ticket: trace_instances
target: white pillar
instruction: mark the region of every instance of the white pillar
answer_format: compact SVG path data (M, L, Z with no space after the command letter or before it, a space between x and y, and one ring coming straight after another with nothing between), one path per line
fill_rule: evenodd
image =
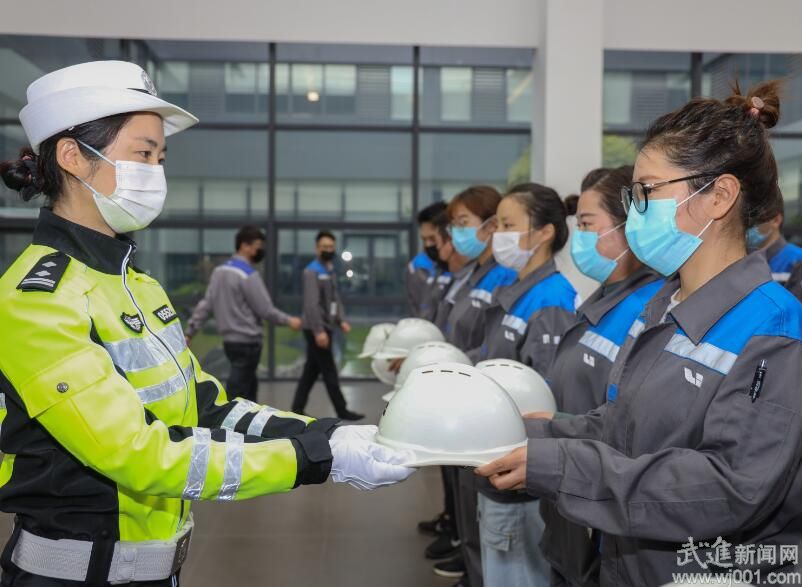
M587 172L602 165L602 109L604 41L604 0L541 0L540 43L536 50L533 67L534 87L534 109L532 131L532 180L554 188L563 196L579 192L581 180ZM578 292L581 299L586 299L599 284L581 274L570 259L570 241L556 257L557 266ZM576 226L576 220L572 217L568 222L572 232Z
M534 88L534 110L532 132L532 179L557 189L563 195L578 192L582 177L590 170L601 165L602 122L603 36L603 0L541 0L540 45L536 49L533 68Z

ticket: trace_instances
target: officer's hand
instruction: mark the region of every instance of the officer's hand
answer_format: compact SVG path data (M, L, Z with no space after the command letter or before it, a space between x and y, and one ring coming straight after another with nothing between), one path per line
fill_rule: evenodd
M377 444L374 440L377 430L377 426L341 426L336 429L332 435L330 442L333 457L331 477L335 483L346 483L360 490L370 490L400 482L408 478L416 470L402 464L413 460L414 454L410 451L398 450Z
M341 324L341 328L344 334L349 334L351 331L351 325L347 322L342 320Z
M322 349L326 349L329 348L330 340L329 336L327 332L324 331L315 335L315 342L318 347Z
M527 446L516 449L507 455L479 468L475 469L476 474L488 478L493 486L497 489L502 490L508 490L525 489L526 483Z
M539 411L537 412L530 412L522 415L524 419L536 419L553 420L554 416L554 412L546 411Z
M406 358L396 358L398 359L393 359L389 361L388 370L393 373L399 373L402 366Z
M301 319L297 317L291 317L288 321L287 326L291 328L291 329L295 331L299 331L301 329L302 323Z

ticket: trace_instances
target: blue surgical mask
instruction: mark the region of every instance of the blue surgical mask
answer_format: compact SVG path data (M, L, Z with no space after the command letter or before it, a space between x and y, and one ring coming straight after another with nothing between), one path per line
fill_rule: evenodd
M617 262L628 250L623 251L616 259L610 259L600 254L597 249L598 240L619 229L626 223L622 223L617 226L601 234L591 231L585 231L577 230L573 232L571 240L571 256L576 266L584 275L602 283L606 281L616 268Z
M705 189L716 180L712 180L679 203L673 198L650 200L646 212L641 214L631 203L625 228L626 238L635 256L642 262L665 276L672 275L687 261L702 243L701 236L713 222L712 218L699 234L695 235L679 230L676 224L676 213L679 206L687 202Z
M452 243L457 252L461 255L472 260L478 258L486 248L488 242L479 240L477 233L480 227L467 227L453 226L451 230Z
M758 226L753 226L746 231L746 244L749 249L756 249L760 248L767 238L767 235L761 233Z

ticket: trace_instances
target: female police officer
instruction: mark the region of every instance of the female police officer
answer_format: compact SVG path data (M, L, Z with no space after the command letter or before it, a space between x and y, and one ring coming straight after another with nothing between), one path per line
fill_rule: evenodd
M577 210L578 226L571 239L571 253L578 270L602 284L577 311L579 321L563 334L547 376L560 413L583 414L603 404L606 398L606 383L613 364L632 324L663 282L655 272L644 266L629 250L623 229L626 221L626 213L620 202L621 188L630 184L633 171L631 166L591 171L584 180ZM587 527L574 524L562 517L550 503L544 500L540 508L546 524L541 547L552 568L552 584L591 587L598 585L599 561L595 534L590 536Z
M367 489L404 479L410 471L396 464L402 456L372 443L373 427L334 428L333 421L316 421L243 401L228 401L218 382L204 373L185 345L176 313L160 284L133 266L134 242L122 234L145 227L161 212L167 190L162 166L166 137L198 122L192 115L158 98L149 76L135 64L111 61L80 64L43 76L28 88L28 103L19 115L31 145L19 161L4 163L0 171L6 184L27 199L44 192L53 208L42 210L32 243L0 280L0 401L2 424L0 447L5 455L0 472L0 508L16 514L15 530L2 556L3 585L140 584L173 586L186 553L192 526L188 501L245 499L331 478Z
M779 197L778 174L767 131L779 118L778 82L767 82L742 96L738 91L725 101L699 98L657 120L649 130L635 165L634 184L624 191L629 208L626 231L634 255L664 275L672 275L636 320L611 372L604 406L568 420L533 420L528 446L478 470L502 490L517 487L555 502L560 513L571 521L601 530L601 585L658 585L672 580L672 573L725 570L734 567L763 573L784 571L798 562L777 554L802 542L800 523L802 436L802 346L800 342L802 307L787 290L774 282L763 255L746 255L744 236L766 202ZM774 548L775 557L736 556L738 552Z

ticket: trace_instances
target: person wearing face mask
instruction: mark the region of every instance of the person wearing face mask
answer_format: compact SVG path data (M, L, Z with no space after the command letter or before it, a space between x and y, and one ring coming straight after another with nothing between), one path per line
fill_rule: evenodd
M632 165L617 168L594 170L585 178L577 208L577 229L571 237L571 255L576 266L584 275L602 284L577 310L578 322L564 333L548 373L548 380L560 414L583 414L604 404L609 373L633 323L649 300L663 284L663 280L634 256L629 249L624 232L626 213L620 202L621 189L631 183L633 171ZM599 583L599 563L597 536L585 526L574 524L562 516L549 502L541 500L541 514L545 522L541 550L551 566L551 585L569 585L575 587L596 587Z
M802 305L774 279L764 255L747 254L745 233L780 197L778 170L768 133L780 117L779 80L761 83L744 95L738 89L725 101L699 97L651 124L635 163L634 183L622 191L628 212L625 233L633 255L668 278L634 322L609 374L605 404L587 413L565 419L528 419L529 445L476 470L500 489L520 489L554 503L561 516L600 532L600 585L659 585L673 581L673 574L742 571L761 574L799 572L798 559L734 557L739 545L799 545L802 539L799 504L802 499L802 414L799 390L802 372ZM689 560L676 554L689 546L695 550Z
M235 239L236 254L213 271L205 295L195 308L188 322L186 333L187 345L210 316L214 314L218 330L223 338L223 349L230 363L230 372L226 389L230 396L256 401L258 382L256 373L262 351L262 340L264 333L264 320L300 331L301 318L291 316L276 308L261 276L255 267L263 261L264 255L265 234L255 226L244 226L238 232Z
M436 324L441 330L445 327L445 323L439 323L437 318L441 305L452 282L454 273L458 272L467 263L467 259L455 252L448 230L449 223L446 209L442 211L432 218L432 223L436 229L434 238L437 255L435 263L435 273L427 291L429 299L426 312L421 315L422 318L429 320ZM444 315L443 321L447 318L447 314Z
M516 273L517 281L498 290L495 301L485 309L485 330L483 340L467 354L477 360L497 358L507 358L527 363L544 375L561 335L574 320L573 313L576 292L557 270L552 256L564 246L568 235L565 206L554 189L533 183L514 186L497 207L498 228L493 237L493 254L498 263ZM478 514L481 543L482 569L485 584L518 587L538 587L548 585L550 567L538 549L543 527L538 500L524 493L500 492L483 479L475 483L478 490ZM529 331L537 332L537 349L525 345ZM508 336L505 331L516 327L513 317L523 324L523 328Z
M438 254L437 239L437 228L432 220L446 209L446 204L442 202L436 202L422 209L418 214L417 219L419 234L423 248L408 264L405 276L405 285L410 313L412 317L423 317L432 313L430 306L431 299L430 290L433 284L437 271Z
M400 464L412 456L374 443L375 426L339 426L335 419L318 420L238 399L230 402L222 385L204 372L187 345L173 306L158 282L134 266L135 242L124 233L144 229L161 213L167 194L163 165L167 137L198 123L193 115L159 98L147 73L132 62L104 61L76 65L44 75L30 85L20 119L30 144L17 160L0 162L0 178L27 201L42 193L47 199L30 244L0 279L0 391L1 511L14 514L14 529L0 559L3 585L175 587L188 551L193 526L191 503L198 500L227 502L287 491L302 484L322 483L329 478L368 490L403 480L413 472Z
M468 353L472 359L508 358L523 362L545 376L563 332L575 321L574 311L577 294L567 279L558 272L553 257L565 244L568 237L565 206L553 189L532 182L513 187L501 201L498 210L499 229L494 236L493 253L498 263L516 271L518 279L515 283L498 292L497 302L487 310L484 338L482 344Z
M461 289L463 295L455 296L444 331L448 341L464 351L472 349L480 344L484 333L484 314L487 307L492 304L495 289L511 284L516 278L515 270L500 265L493 257L493 235L497 225L495 213L502 196L492 187L479 186L460 193L449 204L448 211L452 243L456 251L474 263L472 270Z
M309 394L318 377L322 376L330 399L339 418L345 420L358 420L364 418L363 414L357 413L348 409L340 387L336 363L332 349L334 330L339 328L346 336L351 330L350 324L344 319L344 309L339 296L334 269L334 260L336 256L336 239L333 233L323 230L316 235L316 258L305 269L303 275L303 329L306 345L306 359L301 377L298 382L291 410L296 413L304 413Z
M765 211L767 220L748 229L746 234L747 246L749 251L760 250L765 254L772 272L772 277L787 288L798 299L802 300L802 248L786 241L782 234L782 229L784 218L784 206L782 200L779 200L773 209Z

